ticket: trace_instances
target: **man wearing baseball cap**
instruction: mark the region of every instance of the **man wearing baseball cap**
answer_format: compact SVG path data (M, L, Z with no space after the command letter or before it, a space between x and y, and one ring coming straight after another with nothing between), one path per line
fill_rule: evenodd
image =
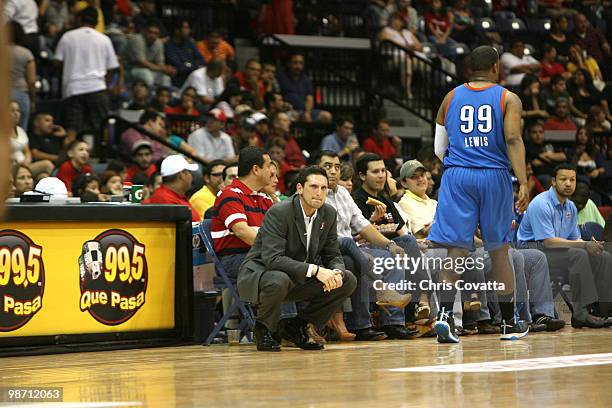
M428 197L426 193L428 183L426 175L427 169L418 160L411 160L404 163L400 170L400 181L406 192L399 202L400 207L407 214L410 221L411 232L418 238L422 238L427 237L437 206L437 201Z
M233 144L232 138L226 133L223 130L226 124L227 118L224 112L220 108L215 108L210 111L207 118L206 126L196 130L188 138L188 144L196 150L198 155L208 162L215 160L220 160L231 161L236 159L236 155Z
M200 215L194 210L185 194L191 188L192 180L192 176L191 172L198 170L198 165L193 163L188 163L182 155L171 155L162 160L161 167L162 185L154 192L152 196L143 202L143 204L174 204L188 206L191 212L193 222L200 222Z

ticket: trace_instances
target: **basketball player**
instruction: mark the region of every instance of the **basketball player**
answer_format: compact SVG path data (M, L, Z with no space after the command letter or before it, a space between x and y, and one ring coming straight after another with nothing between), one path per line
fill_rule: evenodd
M445 168L439 193L439 203L428 239L434 243L448 248L448 257L454 260L468 255L469 250L473 248L473 238L479 225L485 248L489 253L493 267L493 280L503 285L504 289L498 292L503 321L501 339L516 339L527 335L528 327L524 322L514 320L514 274L508 254L513 216L513 191L510 170L511 165L520 185L516 211L524 212L528 203L528 189L525 159L525 150L521 136L521 123L522 105L518 96L497 84L500 68L498 53L492 46L481 46L473 50L470 57L473 74L471 81L455 88L446 95L437 114L434 146L436 154L443 161ZM440 343L455 343L460 342L455 332L452 311L456 290L443 290L440 295L440 311L434 328ZM447 269L440 273L446 289L459 278L453 270Z

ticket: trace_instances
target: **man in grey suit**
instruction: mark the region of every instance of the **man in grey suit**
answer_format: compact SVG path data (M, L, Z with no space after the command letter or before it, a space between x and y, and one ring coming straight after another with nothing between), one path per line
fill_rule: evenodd
M291 200L277 203L268 210L254 244L240 268L237 281L239 294L243 300L257 305L257 317L254 332L258 351L280 351L280 344L271 333L276 331L280 316L280 304L285 301L308 301L308 305L298 312L298 316L286 322L280 330L280 337L293 343L302 349L313 350L323 349L323 345L313 340L308 334L306 327L311 322L320 330L355 289L357 281L353 274L345 268L337 243L336 211L326 201L328 182L325 171L315 165L301 170L296 181L297 192Z

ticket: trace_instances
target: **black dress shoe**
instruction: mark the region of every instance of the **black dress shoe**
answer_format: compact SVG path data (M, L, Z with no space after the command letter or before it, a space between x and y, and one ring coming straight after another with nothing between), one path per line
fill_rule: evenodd
M562 329L565 325L565 321L548 316L542 315L533 318L533 324L543 324L546 326L545 329L547 331L556 331ZM529 329L532 331L534 330Z
M281 351L281 347L279 343L274 338L272 334L265 325L257 321L253 329L253 332L255 339L256 346L258 351L262 351L275 352Z
M356 335L355 341L376 341L385 339L388 336L384 332L380 332L373 329L372 327L368 327L368 328L356 330L354 332Z
M388 339L396 339L405 340L412 339L418 336L419 333L418 330L411 330L402 325L387 325L382 327L383 332L386 334Z
M571 326L574 328L581 328L585 327L592 328L600 328L605 327L604 320L595 316L589 314L585 320L578 320L573 317L571 319Z
M324 345L318 342L308 335L307 324L308 323L298 318L294 318L287 322L281 330L281 337L286 340L294 344L298 347L305 350L320 350L324 349Z
M387 339L387 335L383 332L375 331L371 326L366 329L361 329L353 331L357 336L355 337L355 341L375 341Z

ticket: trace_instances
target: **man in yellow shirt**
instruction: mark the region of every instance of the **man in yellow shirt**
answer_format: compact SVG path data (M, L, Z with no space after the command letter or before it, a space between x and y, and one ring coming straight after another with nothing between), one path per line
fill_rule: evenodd
M223 186L223 171L227 164L222 160L215 160L210 162L204 171L204 186L190 198L190 203L195 210L199 213L200 219L204 219L204 215L207 210L214 205L216 195Z
M437 201L429 198L426 193L428 187L427 170L418 160L411 160L403 164L400 171L400 180L406 191L404 195L399 202L401 209L407 214L411 231L417 238L426 238L429 232L437 207Z

